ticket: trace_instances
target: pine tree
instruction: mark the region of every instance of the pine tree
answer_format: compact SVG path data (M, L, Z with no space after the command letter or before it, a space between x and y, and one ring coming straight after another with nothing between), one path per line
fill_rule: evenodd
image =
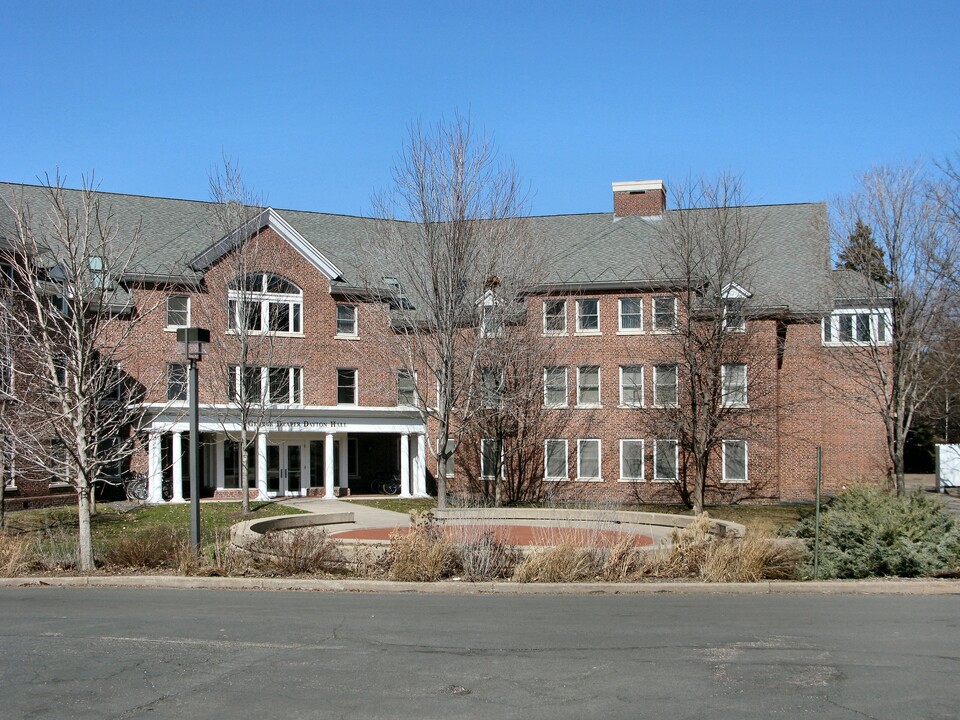
M881 284L888 285L890 281L890 275L886 265L884 251L880 248L875 239L871 227L858 218L852 231L839 253L837 265L838 269L847 269L859 272Z

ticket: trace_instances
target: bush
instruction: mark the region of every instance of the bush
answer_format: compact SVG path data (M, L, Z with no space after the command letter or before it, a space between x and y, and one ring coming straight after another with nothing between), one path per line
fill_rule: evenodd
M0 576L11 577L18 575L24 566L27 552L27 545L25 541L19 537L14 536L10 536L0 533Z
M62 528L52 528L38 534L28 547L28 563L31 568L43 571L59 571L76 569L79 565L79 547L76 535Z
M327 573L343 564L343 559L338 547L325 531L308 528L301 528L293 530L268 532L248 547L258 567L284 575Z
M960 563L960 526L938 498L927 496L921 492L902 498L871 486L858 486L841 493L829 501L821 514L820 551L820 578L862 578L872 576L890 576L913 577L957 567ZM809 517L800 522L788 533L806 541L812 553L815 534L815 518ZM813 577L813 557L804 569L804 576Z
M431 520L417 522L408 532L398 530L391 535L387 558L390 579L401 581L430 582L453 576L458 571L458 560L453 544Z
M517 565L513 577L514 581L522 583L537 582L560 583L581 582L593 579L601 572L601 557L594 549L563 543L546 549L537 551L527 556Z
M454 547L458 557L463 579L470 581L478 581L509 578L517 562L519 554L515 547L498 539L492 530L485 530L475 537L459 539Z
M189 544L182 534L169 527L157 527L119 535L104 551L102 557L105 564L115 568L158 569L175 569L180 570L187 555L191 555Z

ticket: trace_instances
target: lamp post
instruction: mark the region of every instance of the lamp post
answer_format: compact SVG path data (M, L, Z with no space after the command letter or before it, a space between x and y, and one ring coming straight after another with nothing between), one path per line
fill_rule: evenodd
M210 341L210 330L194 327L177 329L177 341L182 344L184 352L189 364L188 377L189 417L190 432L189 447L190 498L191 507L190 514L191 544L196 555L200 555L199 463L199 421L198 376L197 364L205 353L203 346Z

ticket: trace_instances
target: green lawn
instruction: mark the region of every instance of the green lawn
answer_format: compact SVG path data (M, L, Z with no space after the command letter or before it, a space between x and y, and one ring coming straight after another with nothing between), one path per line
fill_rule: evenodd
M108 543L120 534L163 527L189 532L189 504L171 505L141 506L125 511L114 505L100 505L97 514L93 519L93 538L95 543ZM231 525L245 520L282 515L299 514L303 511L273 502L251 502L251 514L245 516L240 514L240 502L201 503L201 535L209 537L226 532ZM6 531L16 533L32 532L60 528L75 528L77 524L77 512L75 507L64 507L9 513L6 518Z
M435 498L405 498L394 497L374 500L346 500L349 502L357 504L406 514L411 510L416 510L420 511L437 509L437 502Z

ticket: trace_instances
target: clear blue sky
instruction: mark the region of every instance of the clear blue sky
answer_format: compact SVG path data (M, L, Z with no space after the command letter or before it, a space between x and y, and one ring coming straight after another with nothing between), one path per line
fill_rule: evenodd
M708 175L727 170L742 174L753 202L824 201L851 188L853 175L879 163L941 157L960 148L960 2L787 1L727 2L294 2L32 2L7 3L0 54L3 110L0 114L0 181L29 182L58 168L72 186L94 169L104 190L206 200L208 173L224 152L238 161L246 179L276 207L354 214L370 211L370 193L385 186L408 124L419 117L429 122L460 108L490 132L530 186L533 214L611 211L611 181Z

